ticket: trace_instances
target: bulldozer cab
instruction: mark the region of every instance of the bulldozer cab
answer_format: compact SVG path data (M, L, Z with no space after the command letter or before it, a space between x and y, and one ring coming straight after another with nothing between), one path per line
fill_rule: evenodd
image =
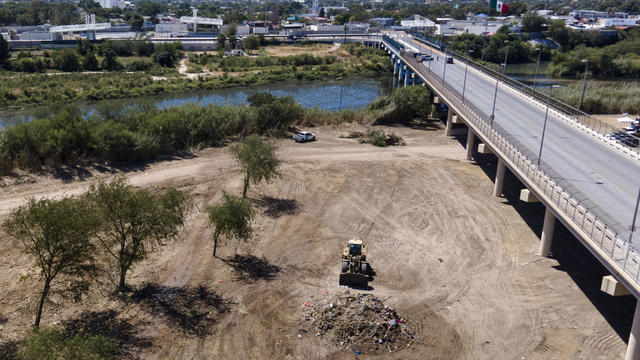
M361 254L362 246L361 244L349 244L349 254L353 256L356 256Z

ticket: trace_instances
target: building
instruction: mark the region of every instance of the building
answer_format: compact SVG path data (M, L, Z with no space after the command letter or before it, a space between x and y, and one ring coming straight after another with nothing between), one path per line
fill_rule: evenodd
M371 24L372 23L374 23L378 26L383 27L389 27L394 25L395 23L395 19L393 18L374 18L370 19Z
M447 19L441 19L439 24L435 24L435 35L456 35L468 33L468 34L485 35L496 33L501 26L505 25L509 25L508 23L495 21L471 21Z
M188 32L187 24L181 23L160 23L155 25L155 30L156 34L161 34L165 36L176 37L182 36L186 36Z
M118 7L123 8L126 6L123 1L119 0L97 0L99 1L95 1L103 8L113 8Z
M408 18L401 21L401 26L411 28L413 29L418 28L422 29L427 28L433 27L436 25L435 22L417 14L415 14Z

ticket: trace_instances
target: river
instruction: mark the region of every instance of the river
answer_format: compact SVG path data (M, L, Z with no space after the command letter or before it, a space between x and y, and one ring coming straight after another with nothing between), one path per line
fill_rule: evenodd
M140 102L152 103L159 108L167 108L192 103L203 105L213 104L220 105L237 105L246 104L247 97L257 92L268 92L277 96L291 96L304 107L315 107L325 110L334 111L344 109L357 109L365 107L376 98L381 95L388 94L392 88L392 82L391 75L373 78L347 78L339 80L329 80L305 82L290 82L259 86L238 87L200 92L173 94L166 94L148 97L90 102L75 104L83 114L89 115L102 109L124 108ZM38 116L45 116L52 109L48 107L40 107L35 109L26 109L0 112L0 122L4 125L22 121L28 121Z

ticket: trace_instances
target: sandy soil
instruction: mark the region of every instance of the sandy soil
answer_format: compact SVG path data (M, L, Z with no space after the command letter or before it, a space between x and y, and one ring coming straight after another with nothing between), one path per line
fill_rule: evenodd
M219 250L219 258L212 258L211 234L203 208L217 200L222 189L239 194L242 180L226 148L206 149L190 159L161 162L127 172L131 183L141 186L176 186L192 195L196 205L188 225L177 240L161 248L133 270L128 283L137 290L147 283L155 284L137 296L112 295L112 282L100 283L82 304L66 303L55 297L43 316L44 325L75 323L100 328L128 343L128 358L163 359L354 359L354 354L327 343L312 334L297 338L303 302L314 296L346 291L338 286L339 252L351 236L365 240L376 276L368 291L383 299L417 326L416 341L396 353L360 354L360 358L419 359L617 359L623 355L633 304L630 299L609 297L598 290L603 269L560 225L556 232L552 259L536 257L543 209L539 206L516 202L519 184L513 176L506 179L505 198L491 197L495 160L488 156L473 162L464 160L465 150L457 140L442 136L442 130L392 129L402 135L408 145L394 148L377 148L337 136L359 127L313 129L320 140L304 145L281 139L279 153L284 162L281 179L252 188L249 194L258 211L252 240L247 243L226 242ZM36 275L19 282L20 277L30 274L27 258L12 244L4 240L0 244L0 354L9 352L31 323L39 286ZM1 188L0 211L5 214L30 197L57 197L80 193L96 180L87 174L84 180L65 181L51 177L24 176Z
M629 126L629 124L621 123L616 119L627 116L628 117L632 119L636 119L637 115L631 114L594 114L593 116L602 121L606 122L606 123L616 127L622 128L628 126Z

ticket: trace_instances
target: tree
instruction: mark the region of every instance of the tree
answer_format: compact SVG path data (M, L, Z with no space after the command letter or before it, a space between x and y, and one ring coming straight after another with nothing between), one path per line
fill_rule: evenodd
M523 15L521 20L522 28L522 32L538 32L542 31L543 26L546 22L546 19L534 12L530 12Z
M0 33L0 67L4 67L10 57L9 48L8 42L4 39L2 35Z
M91 71L99 70L98 69L98 61L94 53L92 52L88 52L84 55L82 63L84 70Z
M102 62L102 67L104 70L111 71L118 71L122 69L122 65L120 63L117 59L115 50L111 49L113 48L108 47L103 51L104 57L103 61Z
M218 33L217 48L219 50L224 50L225 46L226 38L225 34L221 32Z
M34 326L39 327L45 302L52 289L55 280L62 276L65 281L60 281L61 287L60 291L71 294L75 300L79 300L82 294L88 290L91 277L96 274L97 268L95 264L95 245L90 241L91 235L97 226L97 219L90 210L86 201L74 198L66 198L62 200L30 200L27 205L21 207L14 211L4 223L5 231L17 240L25 253L31 256L35 261L43 281L43 285Z
M278 168L281 162L276 155L276 146L268 141L265 141L256 135L250 135L240 143L233 144L229 149L242 169L241 172L244 173L243 188L243 199L246 199L246 195L250 182L256 184L264 180L268 182L273 178L279 176Z
M228 239L233 238L246 240L251 236L252 230L250 223L253 216L253 211L248 200L231 195L223 191L223 201L216 205L208 207L207 211L209 215L209 224L214 227L213 239L214 243L213 255L215 258L219 238L222 234Z
M170 240L176 237L179 228L183 226L189 203L189 198L178 190L171 188L162 193L155 194L148 190L136 188L130 185L123 176L119 176L109 183L102 181L96 186L92 186L88 195L100 218L100 227L96 237L106 252L116 260L120 276L118 290L126 291L126 275L132 265L144 259L155 244L162 245L165 240Z
M248 50L250 54L253 50L257 50L259 48L260 44L260 39L256 36L249 36L242 41L243 48L247 50Z
M276 135L284 133L295 120L299 119L302 115L303 111L300 105L291 97L281 97L279 98L267 93L256 93L248 98L251 107L256 107L256 127L259 133L264 134Z
M432 101L431 100L431 93L428 88L420 86L410 86L412 87L399 88L394 91L392 95L392 98L395 105L395 115L403 122L408 122L416 118L425 119L427 115L431 112Z
M76 51L66 48L56 52L54 58L57 68L65 72L72 72L80 70L81 66L79 57Z

